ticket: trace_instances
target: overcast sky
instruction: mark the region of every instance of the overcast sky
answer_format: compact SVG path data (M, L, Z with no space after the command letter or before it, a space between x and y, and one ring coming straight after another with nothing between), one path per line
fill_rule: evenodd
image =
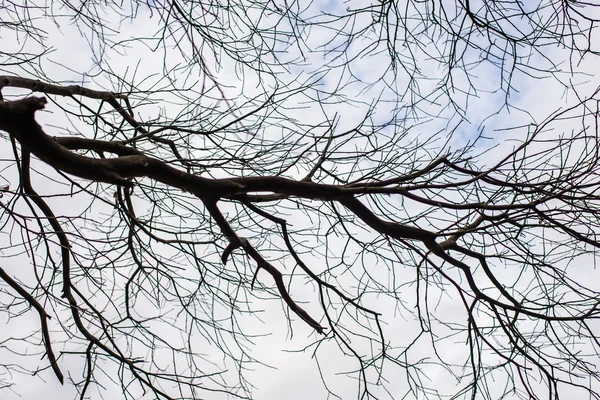
M339 373L356 370L359 365L343 355L335 342L323 342L314 357L315 332L296 317L292 316L293 337L287 322L287 311L278 299L263 300L253 299L252 306L259 310L258 318L245 318L249 332L266 335L255 339L252 354L270 367L258 365L244 372L245 378L255 386L254 396L257 400L329 398L321 377L341 399L356 398L358 385L356 379ZM516 90L511 91L509 101L514 108L504 108L505 93L497 90L503 80L498 70L485 64L471 70L471 77L481 90L467 102L458 90L454 99L466 106L462 120L444 104L432 107L431 113L440 117L422 117L422 124L414 129L414 135L425 137L440 130L457 127L449 148L460 148L483 131L488 138L479 142L481 149L498 145L497 149L486 157L490 164L516 145L507 139L524 137L527 123L541 121L557 109L575 100L574 94L552 79L544 79L517 72L512 79ZM92 89L108 89L115 80L97 69L98 53L90 50L96 40L84 29L69 24L69 17L64 17L59 24L43 18L36 23L48 33L45 45L54 51L43 59L43 71L57 82L79 82ZM396 95L382 82L370 87L389 67L385 53L375 56L356 59L352 64L352 73L364 81L351 83L339 90L349 97L362 100L365 108L341 103L327 106L328 115L339 114L339 131L355 126L376 98L389 99ZM163 48L132 42L124 53L122 47L103 54L105 65L110 65L115 76L134 81L143 89L150 89L166 66L175 68L181 61L173 50L165 62ZM389 298L372 293L363 297L364 306L376 308L383 315L385 337L396 348L408 346L419 332L418 323L411 312L416 302L415 287L407 286L399 289L405 309ZM14 387L0 389L0 398L9 400L42 398L53 399L75 398L76 393L72 385L60 385L50 369L33 376L0 372L0 384L14 383ZM211 72L230 98L234 98L242 92L248 99L261 93L275 82L262 82L264 86L257 85L259 78L248 73L242 86L236 65L225 57L220 69L214 67ZM163 22L146 8L140 7L136 18L119 21L114 13L105 14L106 26L115 29L113 38L152 37ZM37 337L29 343L8 342L0 350L0 359L35 369L35 365L47 365ZM0 321L8 330L0 331L0 341L9 335L15 337L37 331L39 321L33 311L9 320L7 314L0 314ZM437 300L437 314L445 316L447 322L466 323L464 306L434 286L429 295ZM571 76L571 82L578 87L580 96L590 95L600 83L594 73L600 64L590 56L576 66L578 71L591 73ZM50 135L64 135L75 130L63 118L59 108L50 103L46 112L38 113L37 119ZM389 366L383 371L390 393L375 387L373 392L382 398L394 398L399 393L405 393L408 387L401 367ZM306 52L304 66L295 66L281 76L284 81L309 79L307 72L335 56ZM307 311L319 314L318 295L312 285L305 285L298 279L293 281L291 293ZM444 341L449 344L438 348L439 355L450 364L463 364L468 350L463 337ZM425 375L430 379L429 385L444 393L454 390L454 382L442 367L424 364ZM7 141L0 146L2 180L16 188L19 177L11 163L12 151ZM21 271L31 263L25 255L10 254L2 268L25 282L33 277ZM66 356L60 362L65 374L79 380L84 366L82 357ZM158 104L141 108L140 117L153 118L160 112L177 114L177 105ZM120 386L107 384L90 392L91 398L121 398ZM311 109L290 111L290 117L307 123L319 120L318 110L314 105ZM436 63L419 54L421 74L438 78L442 72ZM85 205L68 203L62 199L49 200L58 214L70 215ZM331 34L315 26L306 46L314 49L326 42ZM342 73L341 69L317 76L324 88L336 89ZM410 353L415 360L434 355L425 337ZM390 272L374 258L366 258L373 263L373 275L385 282ZM398 279L410 283L414 276L414 266L398 265ZM566 62L567 53L549 47L545 55L559 63ZM222 367L222 357L205 342L207 359ZM41 191L52 188L49 178L37 174L34 182ZM375 117L384 120L394 104L382 102ZM315 1L310 7L333 10L339 5L328 1ZM0 65L2 74L26 74L22 69ZM9 240L22 239L4 231L0 243L5 249ZM96 217L110 212L110 207L100 205L90 213ZM5 36L1 44L15 49L23 45ZM106 364L104 383L117 373L113 366ZM295 227L312 224L296 214L292 220ZM333 241L329 252L342 251L343 241ZM300 49L290 48L286 55L291 59L301 56ZM258 278L264 285L270 285L270 276L260 272ZM167 337L173 333L167 325L155 328ZM397 86L406 85L406 78L399 69ZM600 282L595 270L586 272L592 281ZM456 75L457 86L466 85L465 77ZM24 45L35 51L40 47L31 41ZM29 92L4 89L3 93L21 94ZM40 355L30 358L19 356L31 351ZM514 271L505 271L505 280L513 279ZM8 298L5 287L0 293L0 301ZM540 55L532 57L531 63L542 62ZM318 265L320 261L314 254L309 260ZM49 177L58 177L53 171L45 171ZM338 11L344 11L349 5L342 3ZM523 125L521 130L502 130ZM74 350L66 342L64 349ZM215 394L210 400L224 397ZM170 363L169 358L157 362ZM294 266L286 265L288 273ZM354 46L349 52L359 52ZM357 290L350 284L348 290Z

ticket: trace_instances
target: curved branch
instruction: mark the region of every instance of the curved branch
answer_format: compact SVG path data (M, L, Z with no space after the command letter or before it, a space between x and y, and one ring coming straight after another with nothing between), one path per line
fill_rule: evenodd
M293 300L289 294L284 282L282 273L270 263L251 245L247 239L239 237L234 231L226 220L217 206L216 202L208 200L203 202L207 209L223 233L230 242L223 255L226 261L225 255L229 248L232 252L231 245L235 248L239 247L243 247L246 252L257 264L258 269L262 268L270 274L274 280L281 296L291 310L320 334L324 333L324 328Z
M35 308L40 317L42 335L44 347L51 366L56 376L61 384L64 384L64 377L61 371L52 347L47 320L51 318L46 312L43 306L26 290L6 273L3 268L0 267L0 278L3 280L31 305L31 306Z

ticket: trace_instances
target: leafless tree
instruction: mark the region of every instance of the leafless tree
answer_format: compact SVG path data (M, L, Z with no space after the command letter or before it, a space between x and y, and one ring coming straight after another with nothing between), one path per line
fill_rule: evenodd
M600 274L595 266L600 245L599 103L596 66L599 8L590 2L545 0L535 3L512 1L351 1L334 5L329 2L161 0L46 2L4 0L0 5L0 128L3 140L0 255L0 311L9 319L0 339L0 351L17 361L1 362L0 391L20 391L14 376L51 370L60 383L74 385L80 398L99 398L111 384L121 388L125 398L250 398L255 392L249 369L260 367L261 336L282 328L312 354L329 396L348 396L327 377L341 372L355 379L352 391L357 398L469 398L476 399L599 398ZM335 370L321 358L333 350L344 363ZM36 317L34 328L24 336L19 324ZM288 323L272 305L273 299L281 305Z

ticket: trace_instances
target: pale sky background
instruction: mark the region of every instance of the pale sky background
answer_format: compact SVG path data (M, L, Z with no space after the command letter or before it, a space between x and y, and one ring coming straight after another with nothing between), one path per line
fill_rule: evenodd
M300 352L315 341L314 331L296 317L292 318L293 338L288 329L284 307L278 299L253 302L264 324L254 319L247 319L248 331L270 335L256 339L251 353L272 368L259 366L244 372L246 379L256 387L253 394L257 400L284 399L327 399L327 395L313 357L314 346ZM522 137L527 130L501 131L496 130L542 120L555 110L576 99L574 95L550 79L540 80L516 73L513 84L520 92L511 92L510 103L517 108L503 109L498 115L486 118L500 108L505 99L502 92L494 93L500 79L496 70L484 65L472 71L477 84L488 89L469 101L466 118L451 140L452 148L457 148L472 140L482 128L490 139L481 143L482 147L498 144L498 148L487 156L490 164L514 146L507 138ZM66 19L59 26L41 18L38 25L47 31L49 39L46 45L54 49L43 64L44 71L56 81L82 82L91 89L100 89L111 85L101 76L90 78L98 70L93 67L93 55L88 48L92 39L83 34ZM385 338L400 347L409 344L418 332L418 325L409 311L415 302L415 288L408 286L401 291L406 310L396 306L390 299L371 295L363 297L364 305L375 308L383 314ZM0 369L0 386L7 382L15 383L13 388L0 389L0 399L70 399L77 395L70 384L60 385L50 369L32 377L19 374L9 375ZM357 369L357 364L341 354L335 343L323 343L317 353L320 371L330 388L342 399L357 398L357 382L350 377L338 373ZM162 73L162 52L133 43L124 55L114 51L107 54L115 75L130 79L135 69L138 83L144 77ZM151 19L147 9L141 7L136 19L114 23L122 39L134 36L153 36L160 22L155 14ZM0 360L30 367L48 365L45 358L40 361L42 349L33 339L29 345L6 343L6 347L17 346L16 353L37 353L37 357L21 357L0 346ZM575 75L570 78L582 97L591 94L600 84L600 80L594 74L600 64L590 55L575 68L592 75ZM0 313L0 321L9 331L0 332L0 344L7 334L14 336L37 331L39 321L36 313L30 312L11 320ZM463 305L433 287L429 295L440 298L437 313L464 325L466 316ZM372 76L374 81L388 66L383 55L353 61L353 73L368 81ZM296 279L290 294L312 315L321 316L317 294L311 285L303 285ZM59 110L50 103L47 112L37 113L37 121L45 124L47 134L64 135L62 128L70 129L61 118ZM327 107L329 115L340 113L339 130L352 126L360 120L364 111L344 104ZM438 366L426 366L426 374L432 387L446 393L454 391L454 381L446 380L448 373ZM407 390L402 368L389 365L384 372L392 397ZM354 84L344 89L344 93L353 98L360 98L368 106L384 88L381 84L366 91L364 85ZM0 147L2 178L16 188L17 182L16 170L6 161L13 154L5 141ZM453 345L438 349L448 363L464 363L467 346L458 339ZM80 379L84 359L73 356L62 358L60 364L67 378ZM432 119L414 130L414 135L423 135L456 125L458 120ZM234 65L225 60L220 71L212 70L218 81L233 85L239 82ZM32 279L21 273L29 261L24 257L14 257L2 263L3 268L21 279ZM248 98L262 91L253 75L247 75L244 86L229 89L231 96L241 89ZM85 203L74 205L59 199L52 203L56 213L67 215ZM291 112L290 117L307 122L319 120L323 115L302 110ZM424 340L411 351L415 359L432 355L428 340ZM315 27L307 46L315 47L325 41L328 33ZM104 398L122 398L120 386L107 384L100 392ZM425 76L439 76L441 72L434 62L423 62L419 66ZM333 71L320 80L325 87L335 88L338 71ZM585 275L592 282L600 282L597 270L576 270L569 273ZM399 266L399 276L409 282L414 274L414 266ZM550 58L565 61L568 54L553 47L544 54ZM315 8L338 7L337 3L326 1L312 3ZM309 54L306 65L323 62L322 55ZM306 77L301 67L294 67L288 72L290 78L297 76ZM37 176L36 189L51 188L45 178ZM213 363L221 364L220 354L212 354L208 347L205 352ZM142 116L150 118L157 108L146 107L139 110ZM265 285L271 285L271 277L261 272L258 279ZM16 68L2 67L1 74L22 73ZM386 275L386 269L374 263L374 274ZM1 36L2 46L18 46L7 37ZM385 104L376 109L382 120L386 115ZM293 221L295 227L312 223L298 218ZM101 398L95 386L89 393L93 399ZM175 66L179 60L172 54L166 63ZM107 365L105 371L109 377L116 373L113 367ZM391 396L375 387L375 393L383 398ZM447 110L435 110L445 117L452 116ZM11 235L0 236L0 244L9 240ZM171 334L168 326L162 326L166 338ZM166 113L175 112L174 106L165 106ZM514 271L506 271L505 279L511 279ZM7 296L0 289L0 302ZM343 2L338 10L344 10L348 5ZM457 83L464 83L460 76L456 76ZM289 57L294 58L299 54L290 52ZM98 215L107 210L95 209ZM517 109L527 110L531 117ZM224 398L216 395L208 400ZM34 42L25 45L37 48Z

